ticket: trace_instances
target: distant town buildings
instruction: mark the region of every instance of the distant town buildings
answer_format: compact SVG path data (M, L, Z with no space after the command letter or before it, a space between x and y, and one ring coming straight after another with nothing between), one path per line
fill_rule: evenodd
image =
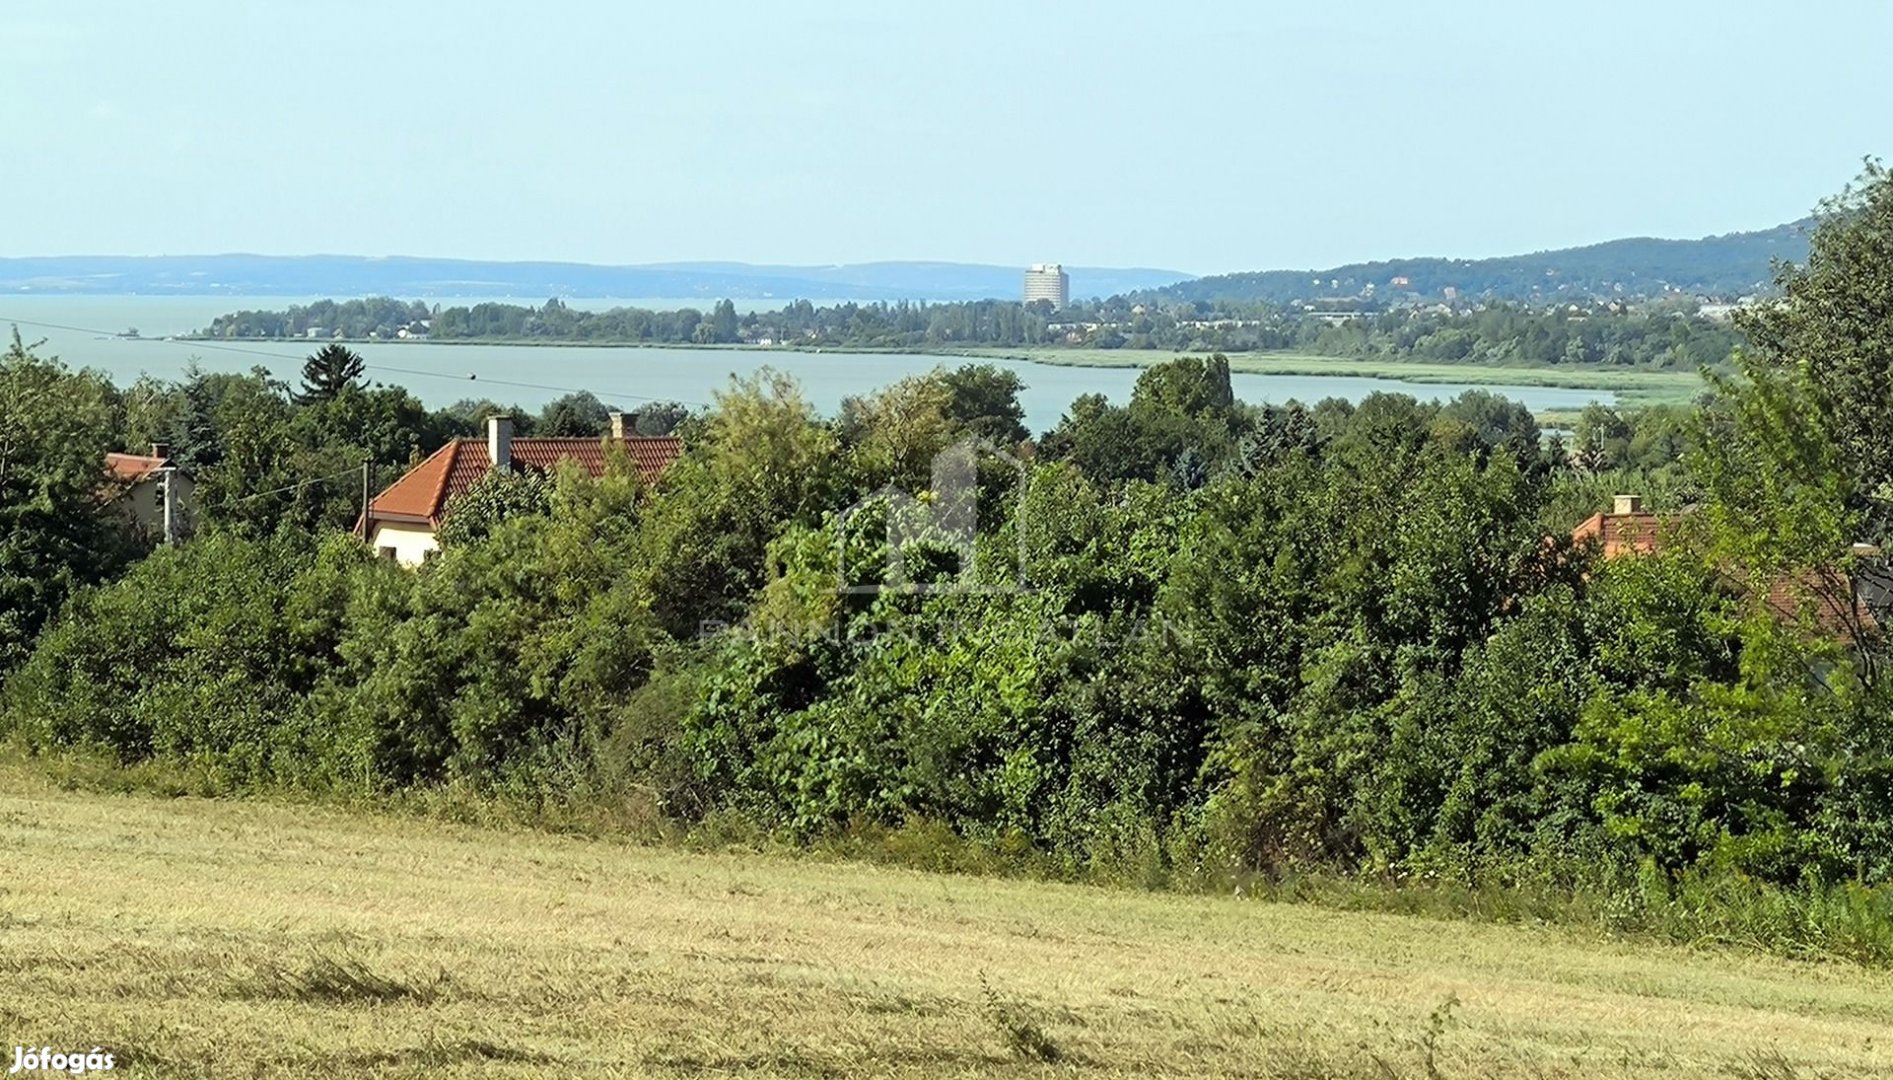
M1069 279L1061 264L1034 264L1025 271L1023 301L1028 304L1041 300L1050 301L1055 309L1064 309L1069 303Z

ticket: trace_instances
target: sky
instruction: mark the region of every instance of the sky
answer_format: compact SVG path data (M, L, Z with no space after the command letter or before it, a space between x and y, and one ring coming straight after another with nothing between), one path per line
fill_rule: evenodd
M1503 255L1638 235L1691 237L1767 227L1798 218L1854 177L1864 154L1893 155L1886 63L1893 54L1893 2L1324 3L785 2L335 0L315 6L232 0L6 0L0 7L0 255L317 253L632 263L702 260L819 264L901 259L1155 267L1197 273L1313 267L1409 255Z

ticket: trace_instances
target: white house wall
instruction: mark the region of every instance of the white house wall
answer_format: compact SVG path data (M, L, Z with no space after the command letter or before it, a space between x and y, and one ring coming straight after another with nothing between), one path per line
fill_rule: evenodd
M429 553L438 550L439 545L432 529L424 525L377 523L372 540L372 546L378 554L391 556L401 565L413 567L421 565Z

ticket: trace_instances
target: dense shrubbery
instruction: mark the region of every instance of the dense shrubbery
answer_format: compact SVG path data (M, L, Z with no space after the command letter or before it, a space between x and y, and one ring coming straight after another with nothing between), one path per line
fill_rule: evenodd
M111 445L115 394L107 381L91 372L70 372L57 363L40 360L25 346L16 329L0 359L0 674L30 651L35 634L76 588L115 571L134 552L109 517L99 512L98 492L105 483L100 464Z
M986 507L972 553L923 531L890 534L889 519L920 510L879 485L927 486L926 461L980 425L924 380L850 406L843 444L779 378L734 388L658 490L643 490L626 464L598 482L570 470L517 505L480 487L449 516L478 517L422 572L394 571L340 536L325 542L219 533L148 558L112 584L82 593L7 685L8 724L35 746L96 746L129 761L160 757L200 765L232 786L269 782L378 792L447 782L518 793L646 789L684 816L721 808L803 836L922 817L984 843L1039 849L1073 872L1126 860L1197 871L1311 867L1459 874L1578 852L1671 870L1729 870L1773 881L1887 875L1868 777L1884 767L1870 721L1877 698L1836 650L1756 612L1696 553L1604 563L1545 537L1543 511L1567 475L1523 411L1480 393L1440 407L1397 396L1258 411L1234 403L1223 363L1184 360L1147 372L1127 407L1081 405ZM892 554L902 555L907 588L838 590L877 582Z
M597 481L570 470L523 493L498 481L465 500L441 557L414 573L371 559L349 538L228 526L145 559L119 578L78 592L5 684L0 724L27 745L190 765L224 788L265 785L372 794L450 786L532 802L641 800L680 823L732 823L804 839L942 828L957 841L1063 872L1163 880L1293 879L1310 870L1485 888L1506 881L1608 898L1616 917L1713 928L1715 896L1764 917L1771 901L1886 922L1884 893L1827 891L1893 884L1893 750L1880 634L1821 617L1823 588L1846 587L1850 540L1872 538L1884 496L1833 443L1829 398L1809 393L1807 370L1761 351L1701 414L1587 412L1569 453L1515 404L1477 392L1440 406L1397 395L1258 409L1234 401L1225 360L1182 359L1147 371L1124 406L1083 398L1050 434L1021 442L1015 380L981 367L905 381L821 420L780 375L735 384L691 430L684 458L653 488L623 462ZM1661 555L1608 560L1566 539L1612 475L1660 476L1696 505ZM976 527L961 533L956 475L978 493Z

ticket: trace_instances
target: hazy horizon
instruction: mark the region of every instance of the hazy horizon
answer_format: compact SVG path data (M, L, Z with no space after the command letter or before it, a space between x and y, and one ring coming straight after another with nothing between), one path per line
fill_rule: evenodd
M513 5L424 1L394 7L344 0L308 13L219 0L162 6L112 0L79 10L48 0L16 0L1 12L0 129L16 152L17 190L0 256L318 254L624 265L722 261L799 267L899 261L1159 268L1199 275L1432 255L1465 258L1520 254L1641 236L1686 239L1762 229L1799 219L1893 140L1879 100L1879 58L1893 42L1893 7L1865 2L1826 4L1821 20L1775 6L1693 3L1524 9L1489 1L1442 7L1392 3L1279 13L1208 1L1162 13L1111 1L1072 11L981 2L939 12L852 0L784 13L754 0L631 8L577 0L527 13ZM1813 49L1839 29L1853 48Z
M134 253L105 251L39 252L0 255L0 259L176 259L242 257L282 259L358 259L370 261L424 260L450 262L571 264L585 266L682 269L739 266L754 268L823 269L883 265L934 265L1013 268L1023 271L1031 263L1007 263L988 260L948 260L922 257L910 258L880 258L843 262L764 262L719 258L683 259L633 263L610 263L558 258L487 259L413 252L375 254L341 251L308 251L278 252L247 250ZM1191 273L1176 267L1130 266L1092 267L1102 269ZM1065 262L1067 269L1081 265ZM1035 262L1057 261L1041 259Z
M821 270L884 265L932 265L1026 269L1031 263L1007 263L990 260L953 260L922 257L888 257L845 262L760 262L731 258L696 258L634 263L610 263L558 258L489 259L411 252L376 254L342 251L307 251L285 252L233 250L138 253L92 251L82 252L45 252L0 255L0 259L111 259L124 258L175 259L241 257L293 259L359 259L367 261L396 261L400 260L518 264L534 263L605 267L677 269L731 267ZM1469 256L1453 251L1406 252L1368 256L1348 263L1386 262L1425 258L1498 258L1596 246L1614 241L1643 239L1693 241L1744 233L1762 232L1808 218L1805 212L1794 218L1750 228L1739 228L1686 236L1643 235L1602 237L1554 248L1542 247ZM1203 273L1174 266L1140 265L1093 266L1089 269L1138 270L1201 277L1248 271L1323 269L1344 264L1330 263L1317 266L1254 266ZM1069 262L1062 264L1068 269L1085 267Z

